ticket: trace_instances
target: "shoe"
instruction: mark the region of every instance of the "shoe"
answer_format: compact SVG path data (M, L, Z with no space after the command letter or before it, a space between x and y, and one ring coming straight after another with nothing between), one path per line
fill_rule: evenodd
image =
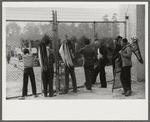
M86 87L87 90L91 90L93 89L89 88Z
M126 96L130 96L132 92L131 90L128 90L125 95Z
M74 93L77 93L77 90L73 90Z
M60 94L67 94L67 92L63 91L63 92L58 93Z
M21 96L23 97L19 97L19 100L25 100L25 96Z
M125 92L120 93L124 95L127 93Z
M99 87L100 88L108 88L106 87L101 87L103 86Z
M33 94L34 98L38 97L38 95L34 95Z

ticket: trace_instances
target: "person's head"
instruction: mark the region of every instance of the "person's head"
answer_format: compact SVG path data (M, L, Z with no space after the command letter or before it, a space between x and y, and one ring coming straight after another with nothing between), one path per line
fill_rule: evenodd
M113 42L114 45L117 45L118 43L116 39L114 39Z
M46 39L42 41L44 42L46 46L49 46L50 44L50 40L49 39Z
M24 49L23 53L26 55L27 54L29 54L29 50L28 49Z
M116 40L117 40L118 44L121 44L121 41L123 37L119 36L118 36Z
M128 44L128 40L125 38L124 37L121 41L121 46L124 46Z
M86 38L85 41L85 45L89 45L90 43L90 39Z

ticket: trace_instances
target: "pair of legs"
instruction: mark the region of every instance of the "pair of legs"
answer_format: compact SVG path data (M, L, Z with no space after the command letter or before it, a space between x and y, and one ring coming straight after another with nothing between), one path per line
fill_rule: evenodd
M100 59L99 62L99 66L98 64L94 70L94 75L93 82L91 83L95 84L97 77L98 73L100 73L100 77L101 87L107 88L105 87L107 87L106 78L105 68L106 64L104 59Z
M44 90L44 96L47 97L47 89L49 85L49 97L52 97L54 95L53 88L53 83L54 71L49 69L46 71L42 71L41 75L42 74L43 88L44 88L43 92Z
M121 74L120 73L120 78L123 88L123 89L126 94L127 91L131 91L131 66L124 66L126 67L122 67Z
M24 70L23 81L23 85L22 94L23 98L25 96L27 96L27 92L28 82L28 77L30 77L32 90L33 95L36 95L36 88L35 77L34 73L33 68L25 68Z
M84 67L85 76L86 82L85 83L87 90L91 90L92 88L93 75L94 71L94 65L93 64L91 65L85 64Z
M71 67L65 66L65 92L68 93L69 89L69 73L71 75L73 88L73 92L77 92L77 86L75 73L74 68L75 67Z

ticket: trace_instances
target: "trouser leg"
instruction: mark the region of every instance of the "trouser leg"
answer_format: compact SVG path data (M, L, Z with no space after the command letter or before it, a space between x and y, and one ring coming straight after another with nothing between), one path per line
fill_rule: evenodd
M70 74L72 79L73 91L76 92L77 90L76 75L75 77L75 74L74 67L70 67Z
M68 66L65 66L65 92L67 93L69 89L69 70Z
M36 95L36 88L35 77L34 72L32 67L30 70L30 78L31 82L32 90L33 95Z
M91 88L92 85L92 81L94 80L94 75L93 77L94 71L94 65L91 65L90 68L90 79L91 79L89 83Z
M127 88L125 80L125 71L123 66L121 70L120 78L124 92L127 92L127 89L125 88Z
M101 87L107 87L106 79L105 66L106 64L104 59L103 59L99 62L100 64L100 77Z
M86 82L85 84L88 90L91 90L91 76L89 67L85 66L84 65L84 69Z
M28 81L29 72L28 69L24 69L23 80L23 85L22 92L22 96L26 96L27 95L27 91Z
M98 66L96 66L96 68L94 70L92 83L93 84L97 83L96 82L97 77L99 72L100 72L100 70Z
M42 71L42 78L44 91L44 96L47 97L47 88L48 76L48 72L46 71Z
M107 87L106 78L105 67L103 67L100 71L100 75L101 87Z
M125 82L126 91L131 90L131 69L130 71L131 67L129 66L128 66L124 67L125 80L124 78Z
M53 83L54 71L50 71L49 74L49 95L51 98L54 94L53 89Z

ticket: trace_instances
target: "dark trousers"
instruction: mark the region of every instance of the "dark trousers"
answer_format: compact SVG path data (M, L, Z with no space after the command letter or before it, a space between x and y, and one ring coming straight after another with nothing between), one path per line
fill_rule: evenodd
M100 69L98 65L96 65L96 67L94 69L93 77L92 84L95 84L96 82L97 77L100 72Z
M121 74L120 73L120 78L124 91L124 92L128 92L126 91L131 90L131 66L124 66L126 67L122 67Z
M93 77L94 75L93 80L93 84L95 84L97 77L98 73L100 73L100 77L101 87L107 87L106 78L105 68L106 64L104 57L103 59L100 59L99 62L99 66L98 64L94 70L94 74Z
M50 91L49 92L49 96L52 97L54 93L53 90L53 83L54 71L49 69L47 71L43 71L41 72L43 84L44 92L44 96L47 97L47 91ZM47 90L47 89L49 85L49 89Z
M76 92L77 90L76 76L75 75L74 67L71 67L65 66L65 86L66 84L65 89L66 94L69 90L69 74L70 74L72 79L73 91Z
M24 68L23 81L23 87L22 92L22 96L26 96L27 94L28 80L29 75L30 76L32 91L32 92L35 96L36 94L36 86L34 73L33 68Z
M86 81L85 84L87 89L90 90L91 90L92 86L93 77L94 69L94 65L93 64L91 65L86 65L85 63L84 67L85 77Z

